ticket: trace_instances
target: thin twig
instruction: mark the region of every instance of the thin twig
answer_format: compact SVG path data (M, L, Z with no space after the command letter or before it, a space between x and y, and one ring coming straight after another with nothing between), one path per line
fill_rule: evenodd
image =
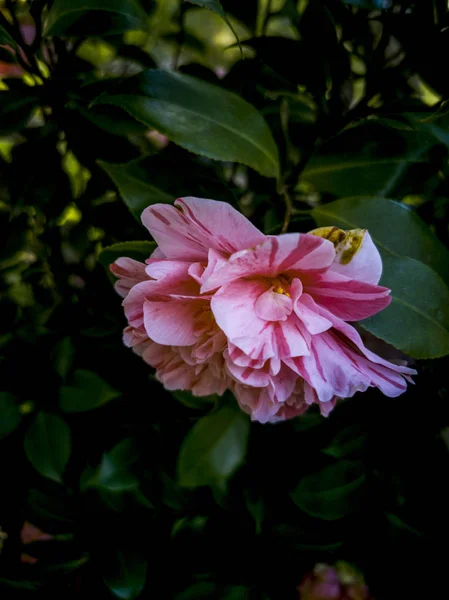
M177 36L175 53L173 59L173 69L178 70L185 38L184 14L186 9L184 3L183 5L182 1L179 10L179 19L180 29Z
M287 186L285 186L283 192L283 197L285 205L284 221L281 229L281 233L286 233L289 227L292 215L293 209L293 204L290 195L289 190Z

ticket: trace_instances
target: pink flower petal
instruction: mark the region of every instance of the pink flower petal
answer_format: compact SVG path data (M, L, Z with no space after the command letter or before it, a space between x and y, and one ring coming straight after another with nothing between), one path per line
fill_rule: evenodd
M307 234L292 233L268 238L265 242L255 247L250 247L234 254L228 260L217 264L210 276L206 278L202 287L202 292L212 291L220 286L243 277L256 276L263 276L269 278L274 278L282 274L300 277L300 273L308 273L327 269L333 262L335 255L335 251L332 243L319 237Z
M121 257L109 266L110 270L115 276L119 278L115 285L115 289L123 298L126 297L131 287L143 281L149 280L145 269L146 265L128 257Z
M304 331L299 320L295 315L283 322L272 322L261 319L258 315L255 306L260 296L267 291L268 283L262 280L238 280L223 287L212 297L211 307L217 323L231 342L253 360L265 360L273 357L282 358L286 356L297 356L308 352L307 342L304 336Z
M291 298L282 293L278 293L273 289L269 289L261 294L256 301L254 306L256 315L265 321L285 321L292 312L292 302Z
M196 321L201 315L206 304L202 301L194 300L172 300L168 299L167 301L151 301L145 300L143 308L145 329L150 339L162 345L185 346L194 344L197 340L197 335L195 331L195 325Z
M406 391L406 377L415 373L413 369L393 364L379 357L365 348L359 335L353 327L334 317L327 311L323 311L324 315L333 322L333 330L312 337L312 351L310 355L286 360L286 363L300 375L314 388L321 403L330 402L336 396L340 398L350 397L358 391L364 391L369 387L378 387L386 396L395 397Z
M336 257L335 261L330 269L335 272L356 280L361 281L375 285L378 284L382 274L382 261L378 250L374 244L369 233L365 229L360 247L349 262L344 262L344 251L337 246L336 253Z
M157 204L149 207L142 213L142 221L153 237L162 251L168 258L195 261L207 261L208 249L213 248L226 256L249 245L251 246L264 242L265 236L255 227L239 212L226 203L212 200L190 197L178 199L175 203L175 207L164 204Z
M391 302L390 291L386 288L347 278L340 274L328 271L309 278L308 282L303 282L305 291L321 306L327 309L337 317L346 321L356 321L364 319L373 315L387 307Z

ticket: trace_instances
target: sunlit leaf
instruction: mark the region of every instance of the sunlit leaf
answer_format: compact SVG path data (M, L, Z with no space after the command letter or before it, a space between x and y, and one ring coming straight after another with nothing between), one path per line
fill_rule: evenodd
M240 46L240 42L236 32L231 22L227 16L219 0L186 0L187 2L206 8L220 16L227 24L231 30Z

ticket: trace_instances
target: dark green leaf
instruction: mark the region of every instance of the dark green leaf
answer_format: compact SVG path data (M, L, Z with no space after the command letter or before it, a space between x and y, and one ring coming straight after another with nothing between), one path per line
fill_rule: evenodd
M13 90L6 90L0 91L0 114L2 114L2 120L0 126L0 135L6 135L15 131L20 130L25 126L29 119L33 110L39 106L39 99L31 87L25 86L21 89Z
M219 15L227 24L231 30L240 46L239 39L236 32L226 14L219 0L185 0L190 3L206 8L215 13Z
M173 202L176 198L189 195L226 201L231 203L235 202L234 196L223 182L217 178L213 171L204 167L196 162L185 161L183 165L169 160L161 154L160 156L149 156L121 165L110 164L98 161L100 165L112 179L125 203L137 220L141 223L141 215L144 209L154 203L163 202ZM172 176L176 171L176 177Z
M306 476L301 479L296 489L292 492L291 496L296 505L312 516L326 520L335 520L345 517L357 508L361 499L365 477L361 463L346 461L341 461L324 468L320 471Z
M218 600L248 600L250 593L248 588L243 586L217 586L217 584L210 582L199 582L186 589L175 597L175 600L212 599L211 598Z
M96 373L85 370L78 370L74 373L72 385L68 386L62 386L60 392L60 404L63 411L70 412L81 412L94 409L104 405L120 395L120 392L114 389Z
M245 459L249 428L249 418L235 405L230 404L224 406L215 412L200 419L187 435L180 450L178 461L178 480L180 485L191 488L208 485L212 486L221 484L229 479Z
M140 222L141 217L143 210L152 204L159 203L170 203L174 201L173 196L167 193L150 182L151 174L144 171L140 165L141 161L133 162L123 165L114 165L99 161L99 164L109 176L117 187L125 203L135 218Z
M421 537L424 535L421 532L409 525L396 515L392 513L385 513L385 514L389 522L394 526L401 530L406 531L414 535Z
M330 193L340 196L364 196L373 195L386 197L393 194L411 167L426 162L426 155L435 142L432 138L423 134L419 135L415 132L394 130L377 124L354 127L345 131L321 147L307 165L302 175L303 180L311 183L317 191Z
M147 18L137 0L55 0L48 14L43 33L48 36L75 35L91 36L96 35L115 35L130 30L147 29Z
M120 242L106 247L101 251L98 259L101 264L107 267L119 258L124 256L143 262L154 252L156 245L154 242L142 241L132 241L128 242Z
M264 500L262 496L253 494L250 490L245 490L245 500L246 506L253 519L254 519L255 525L256 534L260 534L262 530L262 524L264 520L265 512L265 505Z
M2 45L8 46L15 47L16 44L14 40L8 31L0 24L0 46L4 46Z
M379 249L394 255L409 256L427 264L440 274L445 280L449 282L449 252L428 227L412 210L402 204L381 198L367 198L345 198L325 205L319 206L312 211L312 215L319 226L333 225L345 229L364 228L368 229L375 243Z
M11 588L29 590L37 590L40 586L40 581L31 581L22 579L18 580L7 579L0 576L0 585L4 585Z
M132 440L125 439L114 447L111 451L104 453L100 465L95 469L88 468L82 475L80 485L81 490L84 491L90 488L96 488L100 491L110 492L114 493L132 490L138 486L139 482L135 476L130 472L130 468L136 459L135 449Z
M186 589L175 597L175 600L190 600L215 597L216 584L209 582L200 582L193 585Z
M181 146L195 153L217 160L239 162L252 167L267 177L277 177L279 173L279 162L277 148L270 131L262 117L254 107L232 93L218 87L189 76L161 70L149 70L131 78L124 84L119 85L114 93L101 95L93 103L98 105L107 104L118 106L149 127L155 128Z
M353 454L360 450L366 440L366 429L359 424L357 425L351 425L340 430L327 447L321 451L326 454L335 458L343 458Z
M143 589L145 584L148 565L142 554L135 549L124 548L122 549L116 549L112 556L108 556L107 566L103 575L104 580L107 586L114 596L122 600L133 600L139 596Z
M342 0L347 4L371 10L376 9L386 9L392 6L392 0Z
M24 441L24 448L27 457L35 469L43 476L60 483L62 482L62 476L70 456L71 450L71 435L70 428L63 419L58 416L42 412L37 415L35 420L26 433Z
M89 111L80 106L76 108L81 114L95 125L109 133L117 136L140 135L146 132L147 127L116 107L110 106L92 107Z
M66 378L71 368L74 354L75 352L71 339L69 337L65 337L57 344L53 352L53 365L56 372L60 375L62 379Z
M0 439L4 438L18 427L21 421L21 413L13 395L7 392L0 392Z
M179 391L173 391L172 394L176 399L186 406L190 408L197 409L202 409L211 408L217 403L218 399L217 395L205 396L201 397L195 396L189 391L177 390Z
M380 283L391 289L392 302L386 309L360 323L362 327L406 354L416 358L436 358L449 354L449 290L441 279L430 267L411 258L394 257L385 255L383 259L383 273Z

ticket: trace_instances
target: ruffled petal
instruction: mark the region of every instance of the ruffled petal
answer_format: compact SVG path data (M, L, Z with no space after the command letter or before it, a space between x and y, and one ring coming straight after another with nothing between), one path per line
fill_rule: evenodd
M201 290L205 292L213 290L220 286L243 277L258 276L270 278L283 274L300 277L300 272L304 274L323 271L331 265L335 256L335 251L332 243L319 237L307 234L292 233L268 238L264 243L254 247L250 247L234 254L226 261L218 261L211 273L206 272Z
M149 338L162 345L177 346L188 346L193 344L197 341L198 335L196 329L196 322L201 316L207 306L202 300L184 300L150 301L146 300L143 307L144 319L144 326Z
M179 259L189 261L207 261L208 249L213 248L227 257L237 250L263 242L265 237L249 220L227 203L206 199L191 197L177 199L174 206L163 204L156 204L145 209L142 215L142 221L157 243L161 251L170 259Z
M390 290L386 288L351 279L337 273L328 271L309 278L304 284L304 290L311 295L315 302L339 318L348 321L358 321L369 317L384 309L391 303Z

